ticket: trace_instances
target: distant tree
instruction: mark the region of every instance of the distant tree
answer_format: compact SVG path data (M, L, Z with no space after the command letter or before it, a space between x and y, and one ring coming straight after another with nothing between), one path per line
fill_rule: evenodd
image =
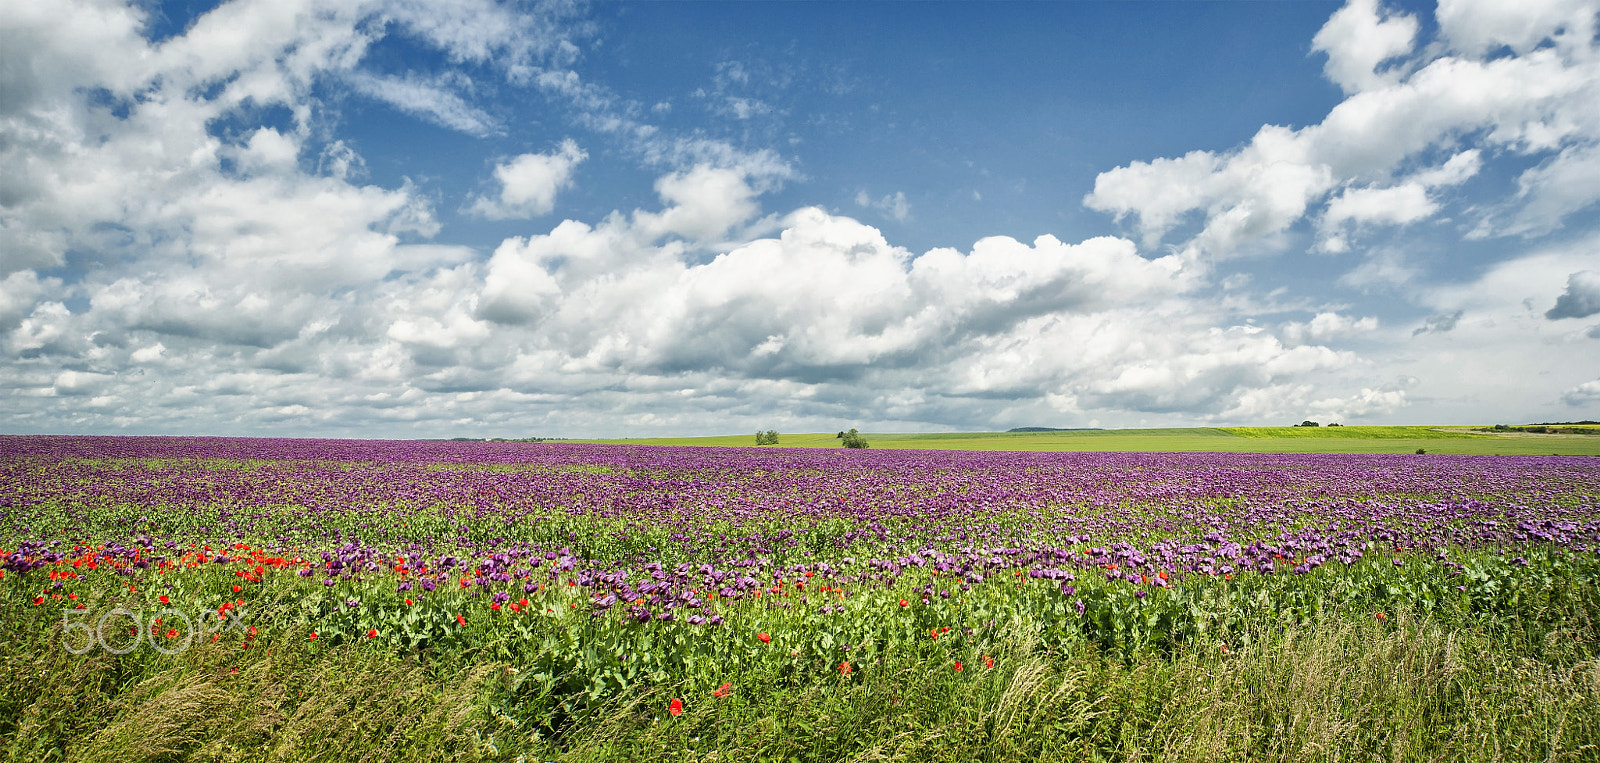
M756 443L758 446L767 445L775 445L779 443L779 434L774 430L759 431L759 429L756 434Z
M836 438L840 439L844 438L845 434L845 432L841 431L836 435Z
M1330 424L1326 426L1333 427L1342 427L1343 425L1339 423L1330 423Z
M1419 455L1425 454L1426 452L1424 448L1418 448L1415 453Z
M1319 423L1314 421L1306 420L1301 423L1293 426L1302 427L1320 427Z
M843 434L843 447L854 449L864 449L869 448L868 442L862 438L856 429L852 428L847 432Z

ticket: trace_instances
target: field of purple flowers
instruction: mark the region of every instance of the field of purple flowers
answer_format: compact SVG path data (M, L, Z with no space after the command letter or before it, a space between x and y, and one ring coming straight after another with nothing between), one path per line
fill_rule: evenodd
M1591 458L1404 455L1115 454L673 448L556 444L0 436L0 613L12 633L32 634L31 648L157 668L191 650L291 650L307 655L362 650L428 663L503 667L493 703L497 717L541 738L558 738L596 708L647 697L667 719L744 694L828 684L870 684L912 661L956 674L993 672L1030 656L1092 653L1124 664L1191 653L1237 655L1274 633L1342 618L1385 629L1395 617L1537 635L1589 605L1600 574L1600 463ZM0 722L0 732L19 734L22 714Z

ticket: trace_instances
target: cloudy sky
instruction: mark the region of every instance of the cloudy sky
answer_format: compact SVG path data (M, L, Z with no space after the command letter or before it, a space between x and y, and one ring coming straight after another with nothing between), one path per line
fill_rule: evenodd
M355 436L630 436L785 431L913 431L1295 423L1508 423L1600 417L1600 0L1094 3L497 3L485 0L0 1L0 432Z

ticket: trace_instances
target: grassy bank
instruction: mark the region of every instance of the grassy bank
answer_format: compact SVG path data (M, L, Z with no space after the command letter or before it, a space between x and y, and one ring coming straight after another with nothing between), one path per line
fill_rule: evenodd
M1592 760L1600 750L1599 561L1557 550L1535 551L1513 562L1493 554L1465 558L1466 576L1378 558L1291 575L1201 578L1135 600L1120 581L1085 579L1066 597L1048 580L1023 579L985 586L960 599L896 607L894 596L918 597L913 583L851 601L856 629L870 636L851 653L820 643L813 620L747 602L715 630L488 615L460 593L445 608L475 614L455 635L408 642L397 631L420 628L408 605L373 598L354 616L318 596L321 585L290 576L244 591L252 633L228 629L169 655L143 645L119 656L97 648L78 656L65 648L77 641L56 602L33 604L9 574L0 626L0 748L6 760L139 761L559 760L564 761L1111 760ZM120 604L139 611L137 591L69 586L92 613ZM196 592L227 585L230 572L198 568L171 589ZM618 655L656 657L626 685L605 684ZM1057 606L1076 597L1089 604L1081 618Z
M573 761L1109 760L1278 761L1389 760L1594 760L1600 738L1600 671L1592 623L1579 619L1535 635L1482 626L1452 627L1397 611L1390 622L1340 617L1272 631L1225 653L1216 645L1124 659L1085 645L1049 654L1019 628L990 647L991 669L981 658L956 672L952 663L895 656L856 673L800 682L781 673L752 676L721 698L663 685L602 705L552 732L538 700L528 701L509 663L483 659L429 660L351 642L318 650L299 633L285 633L245 653L230 644L205 644L177 658L75 657L16 631L8 634L3 698L7 760L155 761L550 760ZM686 699L681 717L668 712L676 695ZM15 637L40 648L19 651Z

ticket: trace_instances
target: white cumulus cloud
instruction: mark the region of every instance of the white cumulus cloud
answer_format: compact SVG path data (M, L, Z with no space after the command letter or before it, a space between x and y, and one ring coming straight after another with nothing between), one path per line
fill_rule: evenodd
M1600 378L1577 385L1565 392L1562 396L1562 401L1568 405L1573 407L1593 409L1600 405Z
M1325 70L1328 77L1349 93L1391 83L1398 78L1398 74L1380 71L1381 64L1411 52L1419 25L1413 16L1382 13L1378 0L1352 0L1332 16L1312 40L1313 49L1327 55Z
M1520 202L1502 214L1508 221L1487 220L1481 236L1552 230L1565 217L1600 200L1590 177L1600 139L1600 117L1591 105L1600 100L1600 53L1592 33L1596 8L1592 2L1443 2L1437 14L1449 46L1413 50L1414 19L1386 13L1374 0L1351 0L1318 34L1314 48L1328 56L1327 74L1350 94L1319 123L1296 129L1266 124L1244 145L1231 151L1194 151L1179 157L1132 162L1100 174L1084 205L1132 221L1146 246L1154 246L1179 225L1198 217L1202 229L1189 243L1213 257L1227 257L1267 245L1301 219L1322 207L1326 227L1345 221L1411 223L1434 216L1439 207L1426 193L1429 187L1456 184L1476 173L1484 149L1531 157L1550 156L1544 164L1521 175ZM1405 178L1408 167L1432 152L1454 150L1457 157L1436 169ZM1323 249L1337 252L1350 248L1345 234L1325 229ZM1511 55L1497 55L1497 45L1510 46Z
M497 194L475 198L467 208L469 213L491 219L526 219L548 214L553 210L557 193L571 185L573 172L577 165L587 158L587 154L572 139L567 139L554 152L547 154L525 153L496 166L493 173L499 188Z

